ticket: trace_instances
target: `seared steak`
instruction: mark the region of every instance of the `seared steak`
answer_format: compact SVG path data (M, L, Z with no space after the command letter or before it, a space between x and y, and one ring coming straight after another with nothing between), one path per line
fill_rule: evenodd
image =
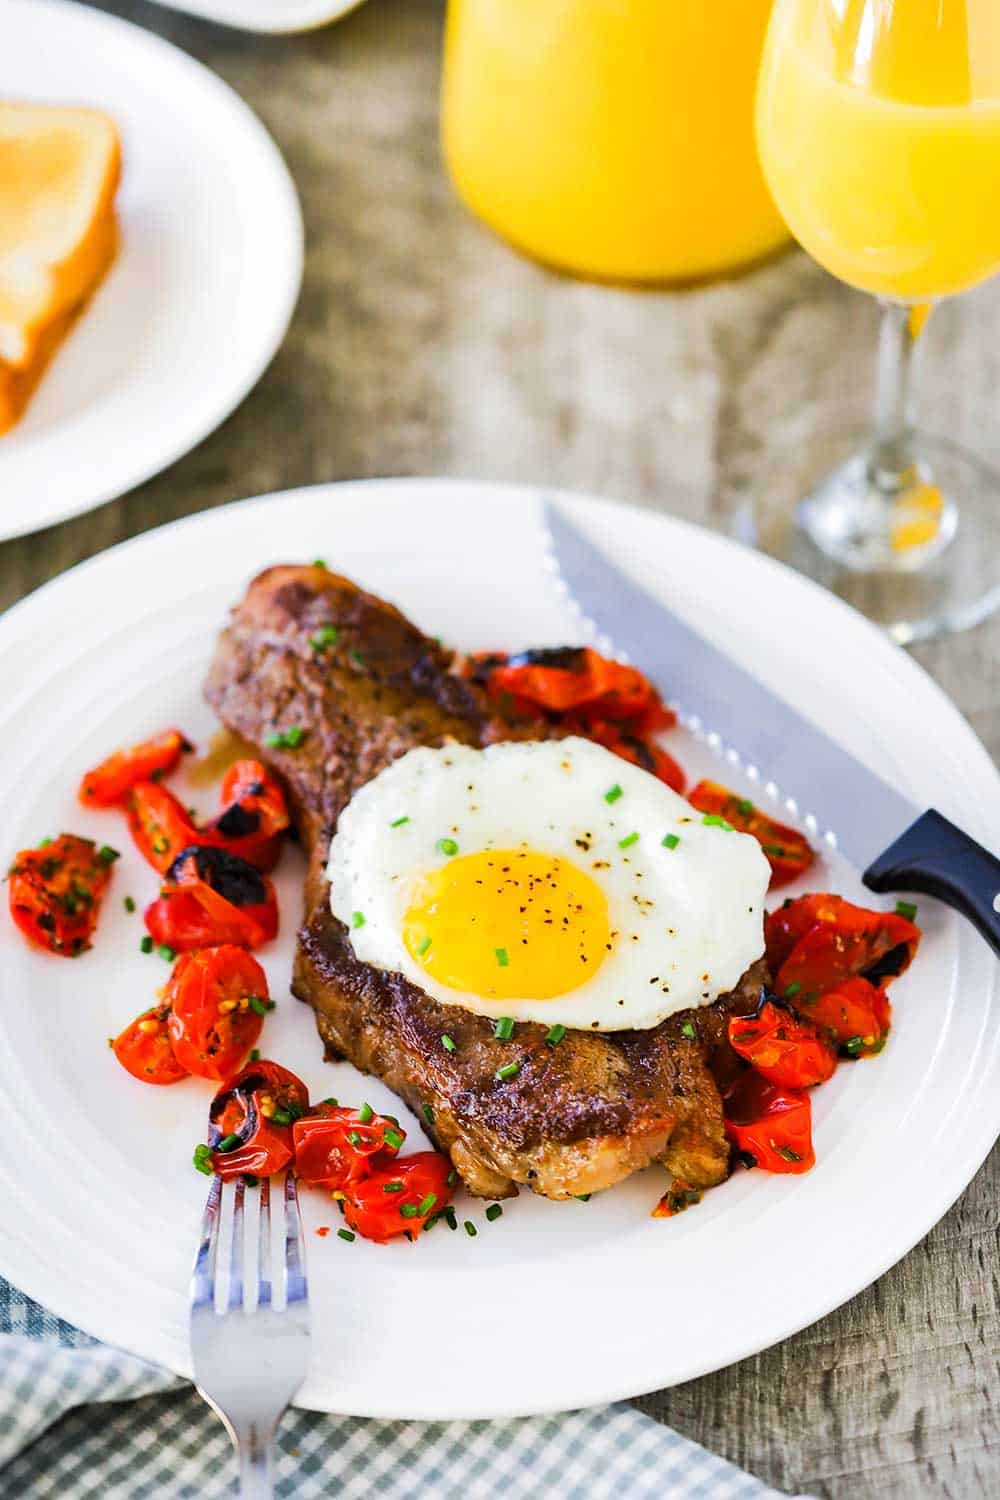
M473 1192L490 1197L510 1196L521 1183L551 1198L564 1198L608 1187L642 1166L659 1161L694 1188L714 1185L726 1175L729 1156L719 1095L708 1066L730 1014L754 1010L765 974L763 962L752 967L733 993L707 1008L676 1015L653 1030L602 1034L569 1031L557 1048L546 1044L544 1026L520 1023L511 1041L496 1040L491 1020L433 1000L403 977L358 962L347 930L329 911L325 870L329 841L341 810L364 783L407 749L453 741L478 746L513 736L544 737L545 726L513 728L493 716L478 686L455 674L453 655L420 633L396 609L323 568L284 566L269 569L254 581L221 637L205 692L225 724L251 743L286 778L301 839L310 857L305 924L299 937L292 992L313 1006L328 1058L342 1057L381 1078L415 1110ZM303 732L295 748L270 745L267 738L292 728ZM516 1077L500 1082L495 1071L512 1060L520 1064ZM440 1046L444 1031L458 1044L452 1053Z

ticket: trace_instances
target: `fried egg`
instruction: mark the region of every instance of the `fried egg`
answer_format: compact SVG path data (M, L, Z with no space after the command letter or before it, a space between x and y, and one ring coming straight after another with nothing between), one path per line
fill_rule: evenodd
M410 750L366 784L342 812L327 864L332 913L347 925L357 959L381 970L400 973L436 1000L482 1014L597 1031L652 1027L677 1010L710 1002L733 986L763 951L763 913L770 868L756 840L707 819L656 778L589 741L572 737L561 741L504 743L479 750L458 745Z

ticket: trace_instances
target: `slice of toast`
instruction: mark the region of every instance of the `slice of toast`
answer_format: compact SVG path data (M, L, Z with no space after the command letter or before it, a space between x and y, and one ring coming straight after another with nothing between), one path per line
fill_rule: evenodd
M96 110L0 103L0 433L18 418L48 361L85 301L97 286L113 259L117 242L114 201L120 173L120 148L117 130L112 119Z

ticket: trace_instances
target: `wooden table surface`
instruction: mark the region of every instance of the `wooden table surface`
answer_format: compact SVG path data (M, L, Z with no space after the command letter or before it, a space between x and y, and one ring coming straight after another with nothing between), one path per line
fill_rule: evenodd
M440 473L553 483L628 499L722 527L771 454L807 434L825 399L859 411L869 392L875 318L871 302L841 287L796 253L743 278L693 292L633 294L560 280L516 257L462 212L441 172L435 135L441 13L437 0L375 0L333 28L292 38L250 37L133 0L112 0L105 6L172 40L219 72L257 111L282 147L301 193L309 243L304 290L288 339L265 377L236 413L194 452L130 495L64 525L0 547L0 607L75 563L156 524L239 497L339 477ZM1000 1152L995 1152L949 1214L901 1264L848 1305L780 1346L721 1372L641 1400L642 1408L779 1487L845 1500L922 1495L969 1497L1000 1493L1000 1255L997 1247ZM928 426L968 439L1000 459L1000 283L941 309L930 328L924 404ZM1000 618L964 637L922 648L915 654L962 709L995 756L1000 753Z

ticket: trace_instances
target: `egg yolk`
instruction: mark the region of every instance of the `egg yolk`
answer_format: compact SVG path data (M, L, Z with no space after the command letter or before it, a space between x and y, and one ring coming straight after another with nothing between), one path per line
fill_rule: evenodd
M607 899L591 876L563 858L524 848L511 850L481 851L456 857L418 879L404 918L403 937L408 952L427 974L441 984L487 998L545 1000L566 994L592 978L612 947Z

